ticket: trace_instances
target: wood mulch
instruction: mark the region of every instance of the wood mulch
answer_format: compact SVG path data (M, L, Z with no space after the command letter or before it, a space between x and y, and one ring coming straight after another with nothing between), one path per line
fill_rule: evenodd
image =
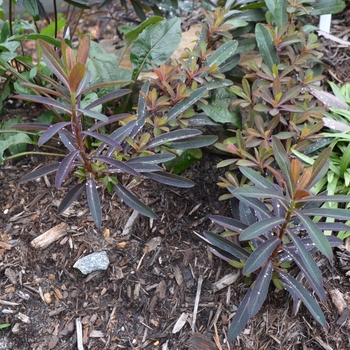
M228 327L247 289L244 279L237 270L213 256L208 247L196 238L194 231L218 230L207 217L211 214L229 215L230 210L228 204L217 199L222 192L216 184L226 171L215 166L223 157L205 151L203 158L182 174L196 183L193 189L177 189L146 180L131 184L133 191L157 213L158 219L153 221L141 216L134 219L132 229L126 232L126 225L133 212L116 197L103 194L103 227L97 230L88 211L86 197L82 197L63 215L57 215L57 208L71 180L61 189L54 189L52 176L18 186L19 179L37 166L50 162L48 158L30 157L0 166L0 323L10 323L12 327L0 330L0 349L85 349L224 350L290 349L303 350L350 350L349 328L350 322L349 241L345 246L335 250L334 259L331 263L319 255L317 259L323 273L328 302L322 308L328 322L328 328L319 327L302 304L295 317L291 313L292 302L288 293L272 288L262 309L248 324L238 339L231 343L227 342ZM86 276L72 267L79 258L98 251L106 251L111 264L106 271L94 272ZM61 238L44 249L33 248L32 241L52 228L63 231ZM1 119L17 115L27 116L28 109L6 109Z

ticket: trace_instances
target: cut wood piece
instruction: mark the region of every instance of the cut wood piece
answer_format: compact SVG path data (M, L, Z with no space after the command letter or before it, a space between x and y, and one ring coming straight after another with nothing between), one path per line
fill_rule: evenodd
M69 227L66 223L62 222L34 239L31 242L32 247L39 249L44 249L48 247L50 245L66 235Z
M338 289L333 289L335 290L330 290L329 293L331 297L332 301L335 306L337 310L339 315L342 315L347 306L342 294Z
M238 269L237 273L232 273L227 275L223 277L219 280L217 282L213 283L213 288L214 292L216 292L226 287L235 282L236 282L240 275L240 271Z

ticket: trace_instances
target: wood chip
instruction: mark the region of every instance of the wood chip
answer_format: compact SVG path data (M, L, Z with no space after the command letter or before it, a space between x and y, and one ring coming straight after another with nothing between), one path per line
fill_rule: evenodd
M10 268L6 268L5 270L5 274L6 276L14 286L15 285L17 284L17 280L15 271Z
M201 333L194 333L188 343L188 348L192 350L217 350L217 348L214 343Z
M76 323L77 341L77 346L78 350L84 350L83 341L82 328L81 319L79 318L76 319Z
M331 297L332 301L335 306L337 310L339 315L342 315L347 306L342 294L338 289L332 289L334 290L330 290L329 293Z
M89 335L90 338L99 338L104 337L104 333L100 331L96 330L92 330Z
M194 309L193 311L192 326L192 330L194 333L195 329L196 319L197 317L198 307L201 291L201 289L203 281L203 277L201 274L198 279L197 290L195 301Z
M62 222L39 236L32 240L31 245L35 248L40 249L44 249L67 234L69 226L66 223Z
M175 324L173 328L172 333L175 334L179 332L183 327L185 325L188 318L188 314L184 312L183 312L178 319Z
M237 281L240 275L240 271L238 269L237 273L232 273L225 276L213 284L214 293L220 290Z

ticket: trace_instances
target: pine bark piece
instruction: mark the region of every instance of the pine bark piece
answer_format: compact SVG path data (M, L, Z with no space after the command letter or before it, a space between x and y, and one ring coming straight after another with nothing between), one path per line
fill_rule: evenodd
M55 242L66 235L69 227L66 223L63 222L53 227L33 240L31 242L32 247L43 250L44 249L45 249L53 243Z

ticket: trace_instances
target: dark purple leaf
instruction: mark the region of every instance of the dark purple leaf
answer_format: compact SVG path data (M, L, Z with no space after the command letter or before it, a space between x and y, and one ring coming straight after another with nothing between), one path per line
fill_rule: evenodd
M31 180L38 178L56 171L59 167L60 163L56 163L48 165L47 165L40 168L31 172L20 179L19 183L24 183Z
M282 281L290 287L298 296L303 302L315 319L318 322L324 327L326 327L327 323L320 307L316 301L306 289L305 287L289 274L280 269L280 274Z
M165 154L157 154L139 157L129 159L127 162L128 164L139 163L146 163L157 164L166 162L172 160L177 157L173 154L169 153Z
M134 194L122 185L119 183L113 186L114 190L119 197L129 206L133 209L146 216L154 219L157 218L156 214L147 206L143 203L137 198L136 198Z
M241 332L247 324L249 320L250 299L251 293L251 289L249 289L245 296L239 305L239 306L233 319L227 335L229 341L233 341Z
M121 172L124 172L129 173L137 177L138 177L141 175L135 171L134 168L128 165L124 162L120 161L110 157L102 156L97 156L92 158L95 159L100 160L117 168L121 170Z
M217 141L218 140L218 136L210 135L199 135L201 136L190 137L184 140L178 141L174 141L169 147L173 149L192 149L206 147L211 145Z
M283 175L284 179L286 182L289 193L290 194L294 193L294 184L291 177L291 166L289 158L281 142L274 136L272 136L272 141L275 159Z
M247 260L242 272L245 276L253 272L263 265L266 261L268 261L271 255L277 246L280 244L281 240L277 237L273 237L263 243L255 250L253 252Z
M264 302L266 298L271 280L272 276L273 268L273 264L271 261L267 261L267 262L260 272L256 279L255 279L253 288L250 296L249 305L249 318L254 317L260 309Z
M146 173L144 175L149 178L158 182L168 185L183 188L190 188L194 186L194 184L192 181L181 176L161 171L162 172L158 172Z
M90 110L95 107L99 105L103 104L116 99L127 94L131 93L131 90L129 89L120 89L122 90L117 90L106 94L96 100L87 106L86 105L85 109Z
M156 172L163 171L163 168L157 165L145 163L141 163L133 162L134 163L130 163L130 166L136 171L140 173ZM129 164L127 161L126 164Z
M106 122L108 121L108 117L103 114L96 112L95 111L81 108L76 109L84 115L101 121Z
M76 158L80 152L80 150L75 150L68 155L61 161L58 169L56 174L55 183L56 188L59 188L62 184L66 178L73 166L73 164Z
M69 152L73 152L74 151L77 149L76 144L76 139L71 135L73 134L66 132L61 132L63 131L59 132L59 136L62 142L69 151Z
M326 296L325 292L323 288L323 282L322 275L316 263L310 253L305 247L302 241L293 231L288 229L287 231L288 235L294 243L296 249L295 251L290 250L290 251L286 250L293 258L293 259L297 264L316 292L324 303L326 303ZM301 261L298 259L294 259L293 255L294 251L299 258L300 257ZM287 250L289 248L283 247Z
M346 231L350 230L350 226L342 223L323 222L315 223L317 224L315 225L323 231L332 231L337 232L342 231ZM340 244L342 244L341 242Z
M314 291L320 298L325 304L326 300L326 295L323 286L322 279L322 275L321 278L321 283L315 279L311 272L310 272L304 264L299 254L296 253L297 250L287 249L289 248L284 247L285 252L287 252L292 259L297 265L300 269L300 270L304 275L306 279L307 280ZM311 254L306 250L309 255L311 256ZM317 270L318 268L315 262L314 262L316 266Z
M157 146L162 145L165 143L174 141L184 139L191 137L196 136L201 134L201 131L194 129L178 129L180 130L171 131L167 133L163 134L160 135L156 137L148 143L147 148L152 148Z
M328 218L335 218L341 220L350 220L350 211L347 209L341 209L321 208L310 208L306 209L303 209L302 212L304 215L311 216L320 216ZM330 196L330 201L332 201L332 196Z
M70 125L72 123L68 122L58 122L58 123L51 125L40 137L38 141L38 145L39 147L41 146L49 140L59 131L66 126Z
M259 173L248 167L246 167L240 166L239 168L240 172L257 186L260 187L264 188L269 189L275 192L276 190L275 186L269 181L264 177L259 174Z
M240 260L246 261L249 258L250 254L244 249L238 245L230 241L226 238L224 238L217 234L208 231L204 231L203 234L205 238L209 241L211 245L215 248L217 247L230 254Z
M325 235L324 234L316 225L311 219L300 212L298 211L294 211L295 215L299 218L303 226L308 233L309 236L315 244L318 249L330 260L331 260L333 255L331 247Z
M87 179L86 182L86 189L87 199L90 211L93 219L97 227L100 227L102 222L102 214L99 195L96 187L96 183L94 179Z
M15 124L11 125L11 129L30 130L47 130L50 126L50 124L36 123L22 123L20 124Z
M80 184L77 185L70 189L66 196L65 197L61 202L58 208L58 214L62 214L79 196L83 191L85 188L85 181Z
M247 228L247 225L237 220L230 218L218 215L210 215L209 218L211 220L217 224L218 224L226 228L227 229L238 232L240 232L240 233Z
M42 104L51 106L59 109L71 115L71 109L67 106L53 99L41 96L31 95L16 95L16 98L27 101Z
M91 79L91 72L88 70L87 70L83 78L80 82L78 88L76 92L76 96L80 96L83 92L88 86Z
M238 200L238 198L233 198L239 202L239 217L243 223L249 226L255 223L256 221L256 219L253 213L252 206L252 208L247 205L244 201L245 200ZM262 204L259 200L258 202L259 202ZM266 210L268 211L267 207Z
M200 87L191 93L189 97L183 99L179 102L169 111L168 116L168 122L174 121L176 117L187 110L204 96L207 91L207 89L203 87Z
M113 123L118 122L116 121L122 120L131 115L128 113L124 113L122 114L115 115L113 116L109 116L107 122L101 121L94 124L89 130L89 131L93 131L100 128L110 124ZM110 136L111 138L111 135Z
M137 110L137 115L138 119L143 120L146 113L146 109L147 105L146 100L143 95L147 96L149 91L150 84L150 80L148 79L143 85L141 89L141 90L143 93L144 94L139 94Z
M273 228L286 222L284 218L279 218L273 217L271 218L264 219L262 220L257 222L244 230L239 237L239 240L242 241L249 240L265 234L271 230Z
M112 138L96 132L88 131L83 132L84 135L87 135L99 140L117 149L122 149L121 145L116 141Z

